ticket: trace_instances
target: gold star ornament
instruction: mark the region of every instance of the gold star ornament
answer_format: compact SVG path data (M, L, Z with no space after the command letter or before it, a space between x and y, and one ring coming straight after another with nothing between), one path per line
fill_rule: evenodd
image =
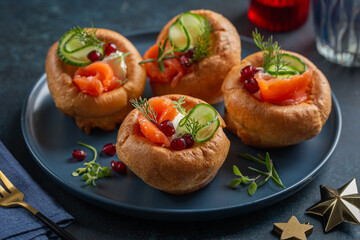
M295 216L292 216L287 223L274 223L274 226L273 231L280 235L280 239L283 240L306 240L306 236L307 236L311 234L313 229L313 226L305 223L306 224L300 224L298 220Z
M333 228L339 224L343 222L348 222L360 225L360 197L357 186L355 178L346 184L342 187L338 189L334 189L326 186L320 185L321 197L321 201L306 210L309 213L319 215L323 217L323 221L324 229L325 233L329 231Z

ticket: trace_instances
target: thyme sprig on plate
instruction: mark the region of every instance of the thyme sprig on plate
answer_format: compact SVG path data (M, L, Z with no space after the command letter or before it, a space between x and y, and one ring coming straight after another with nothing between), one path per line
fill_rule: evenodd
M184 101L185 97L183 96L177 101L171 101L172 105L173 104L175 105L172 107L177 108L178 112L182 114L182 115L186 115L186 111L184 107L182 107L182 103L183 104L186 102Z
M131 99L130 102L132 103L133 107L139 110L148 120L154 124L159 128L159 124L157 120L157 112L154 110L153 105L151 105L147 99L147 98L142 99L140 95L139 99Z
M284 66L287 64L283 62L282 57L281 48L278 43L277 41L273 42L273 36L269 37L267 42L263 42L264 37L255 29L252 34L255 43L257 47L259 47L263 53L264 64L263 65L264 71L267 72L270 66L270 65L274 64L275 68L275 76L277 76L280 70L284 69Z
M282 182L273 165L272 161L268 152L267 152L265 157L259 154L256 155L259 157L255 157L249 154L239 154L237 155L243 158L260 164L266 166L268 172L261 171L252 167L248 167L248 169L260 175L255 178L250 178L246 176L243 176L237 166L233 165L233 172L239 178L234 178L230 183L230 187L234 187L242 183L245 184L252 181L248 188L249 195L253 195L259 187L263 186L267 181L271 178L273 182L281 188L285 188ZM260 181L256 182L257 179L261 179Z
M77 26L72 29L75 35L75 38L78 38L80 42L81 42L85 45L83 46L94 45L98 45L102 47L104 46L105 42L100 40L96 37L96 29L93 28L93 26L89 29L85 29L78 26Z
M157 59L152 59L152 58L141 61L141 62L138 63L141 64L152 62L156 62L161 72L164 72L165 70L165 66L163 62L163 60L164 60L177 57L177 55L174 55L174 49L170 42L169 43L170 46L167 50L168 37L166 37L163 44L161 46L161 43L158 43L158 55Z
M87 144L80 142L78 142L78 144L86 147L92 150L94 154L94 157L92 161L84 163L85 167L76 169L72 174L72 176L77 177L81 175L82 179L82 180L86 181L84 185L89 185L91 182L93 186L97 186L96 185L95 181L104 177L110 176L112 172L110 168L106 167L101 167L100 164L95 162L97 158L97 150L93 147Z

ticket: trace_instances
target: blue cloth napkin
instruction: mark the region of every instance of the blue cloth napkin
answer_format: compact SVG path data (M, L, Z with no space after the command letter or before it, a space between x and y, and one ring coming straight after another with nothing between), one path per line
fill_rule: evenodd
M75 219L69 214L39 187L36 182L32 179L0 141L0 169L18 190L24 193L24 201L32 206L44 215L62 227L68 226ZM57 237L40 220L25 209L21 207L11 208L4 208L0 207L0 240L5 239L17 240L34 239L38 240L47 239L52 239Z

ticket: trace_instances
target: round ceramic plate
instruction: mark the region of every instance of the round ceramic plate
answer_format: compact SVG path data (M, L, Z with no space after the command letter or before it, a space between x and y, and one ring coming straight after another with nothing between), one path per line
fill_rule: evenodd
M127 175L121 175L114 173L112 177L102 179L97 181L97 187L85 186L81 178L72 177L71 173L76 169L82 166L83 162L77 162L73 160L71 154L74 148L83 148L76 143L80 141L91 145L99 150L107 143L116 141L117 131L108 132L97 130L88 135L79 129L72 118L62 115L56 107L47 86L45 73L33 87L23 107L21 119L23 135L27 144L35 160L49 176L53 180L71 193L98 206L128 215L145 218L175 221L189 221L211 219L227 217L259 209L275 203L289 196L308 184L325 164L333 151L338 141L341 130L341 115L339 105L334 95L332 95L333 104L331 113L320 134L311 140L289 147L279 149L261 150L245 146L238 137L225 130L227 135L231 142L230 152L224 164L212 182L204 188L196 192L184 195L171 195L151 188L140 179L129 171ZM233 164L237 165L244 174L251 175L247 170L247 165L259 168L263 167L237 157L237 153L264 154L267 150L270 153L277 171L286 188L279 188L271 181L262 187L252 196L247 195L247 186L241 186L235 190L228 187L229 183L234 177L232 170ZM135 33L127 37L138 49L141 54L156 41L157 32ZM251 42L242 40L242 58L258 50ZM100 154L97 161L103 166L110 166L111 160L117 160L117 156L107 157ZM144 97L152 97L151 88L147 84ZM224 103L214 105L222 115L224 111ZM88 153L88 159L92 159L92 152L84 148Z

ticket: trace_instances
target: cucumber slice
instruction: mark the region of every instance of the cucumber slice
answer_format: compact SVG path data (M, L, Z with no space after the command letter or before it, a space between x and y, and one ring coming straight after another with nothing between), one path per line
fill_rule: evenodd
M93 44L85 45L85 42L80 41L79 34L78 30L71 30L63 35L63 36L59 41L57 52L60 59L64 62L71 65L76 66L84 66L88 65L93 62L86 57L90 52L95 50L99 52L104 57L104 50L102 44Z
M190 46L188 47L193 47L197 44L199 36L203 35L205 31L205 24L204 20L200 18L200 15L194 14L190 12L187 12L182 14L179 18L179 20L183 25L187 31L190 37Z
M194 138L195 141L200 143L205 142L211 139L220 125L220 121L218 117L216 117L216 118L204 125L199 128L194 135L195 135Z
M189 118L193 118L195 120L199 121L200 124L203 125L209 122L218 117L217 112L211 105L203 103L200 103L190 110L184 118L179 122L179 126L181 127L184 126L184 125Z
M175 23L170 26L168 35L169 39L174 47L177 51L184 51L188 49L190 44L190 39L189 35L187 31L179 19L175 22Z
M287 65L290 67L291 67L297 71L301 74L307 70L307 67L305 63L299 58L293 55L288 54L284 53L283 55L282 53L282 61Z
M299 72L297 70L290 66L286 65L285 66L284 65L280 71L278 71L278 76L281 75L292 75L299 74ZM276 76L276 66L275 64L271 64L269 67L267 72L271 75L274 76Z

